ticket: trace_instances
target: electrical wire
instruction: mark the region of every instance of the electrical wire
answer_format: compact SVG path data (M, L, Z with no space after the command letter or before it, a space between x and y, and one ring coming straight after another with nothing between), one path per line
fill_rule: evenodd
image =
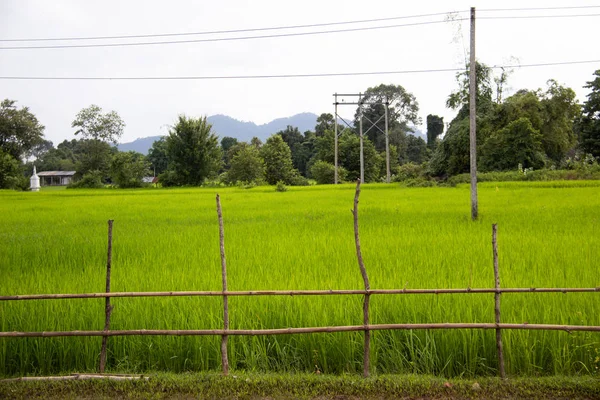
M166 37L205 35L230 34L235 33L254 32L276 30L300 29L340 25L357 24L379 22L406 19L429 17L454 14L468 12L466 11L452 11L448 12L444 12L403 16L346 21L297 25L255 28L240 29L228 30L204 31L194 32L172 33L146 34L111 36L66 37L46 38L28 38L6 39L0 39L0 42L16 42L39 41L65 41L88 40L128 39L141 38Z
M112 80L116 81L169 80L208 80L263 79L300 78L326 77L349 76L381 75L404 74L430 73L451 72L461 72L466 70L463 68L441 68L439 69L405 70L395 71L359 72L325 73L303 74L258 75L207 76L192 76L138 77L58 77L24 76L0 76L0 80L52 80L73 81L78 80L107 81ZM539 67L596 63L600 63L600 59L596 60L589 60L541 63L494 66L489 67L493 69L512 68L522 68Z
M336 33L386 29L403 27L447 23L446 19L437 21L418 22L414 23L390 25L369 27L351 28L335 30L289 33L251 36L243 36L222 38L198 39L152 42L109 43L101 44L48 45L38 46L22 46L0 47L0 50L16 50L39 49L53 49L76 48L118 47L133 46L160 45L172 44L195 43L217 42L274 38L316 35ZM467 20L467 18L460 18L452 21L458 21Z

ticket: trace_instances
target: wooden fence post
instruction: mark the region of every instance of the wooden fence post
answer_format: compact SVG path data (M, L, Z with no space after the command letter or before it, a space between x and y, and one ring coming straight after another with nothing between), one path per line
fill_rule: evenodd
M111 274L112 254L112 236L113 220L108 220L108 241L107 260L106 283L106 293L110 293ZM100 356L100 365L99 367L100 373L104 373L105 368L106 364L106 358L107 344L108 336L103 336L102 340L102 344ZM105 297L105 319L104 332L108 331L110 327L110 319L111 313L113 308L111 304L110 297Z
M227 292L227 274L224 241L224 229L220 199L219 195L217 193L216 197L217 211L219 226L220 250L222 273L222 281L223 293ZM221 347L222 363L223 373L226 377L229 373L228 352L228 335L222 335ZM225 331L229 330L229 321L228 298L227 294L223 294L224 320L224 329Z
M492 227L493 260L495 280L495 288L496 290L500 289L500 281L498 259L497 230L497 224L493 224ZM506 379L502 339L502 331L499 327L496 331L496 342L499 365L499 372L502 379ZM496 324L501 324L500 302L501 292L497 291L495 294L495 320Z
M354 232L357 258L362 277L364 282L365 292L363 307L363 323L365 327L364 334L364 360L363 373L364 377L368 377L370 368L370 343L371 333L369 327L369 307L370 293L369 295L370 285L369 280L362 256L359 235L358 212L358 205L359 201L361 180L359 178L357 182L354 201L354 208L352 211L354 218Z

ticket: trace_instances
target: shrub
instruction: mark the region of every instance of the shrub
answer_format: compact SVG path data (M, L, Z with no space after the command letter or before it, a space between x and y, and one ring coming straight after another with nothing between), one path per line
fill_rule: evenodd
M393 179L394 182L400 182L405 181L411 179L423 178L425 170L423 166L419 164L412 163L408 163L402 165L398 167L397 172Z
M278 192L284 192L288 190L286 186L283 181L278 181L276 185L275 190Z
M103 173L98 170L93 170L83 175L81 179L68 185L67 188L93 188L91 189L103 188L104 186L102 182Z
M335 167L334 165L324 161L317 161L311 166L310 171L312 177L316 180L318 184L333 184L335 176ZM347 176L347 170L342 167L338 167L338 181L344 181Z

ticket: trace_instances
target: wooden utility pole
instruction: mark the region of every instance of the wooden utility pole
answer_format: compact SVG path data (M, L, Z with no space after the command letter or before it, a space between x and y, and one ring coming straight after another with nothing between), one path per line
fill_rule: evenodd
M470 16L470 50L469 85L470 107L470 172L471 194L471 214L472 220L476 220L478 216L477 175L476 154L476 91L477 89L476 74L475 41L475 7L471 7Z
M363 118L362 99L362 95L363 94L359 93L358 101L359 111L359 126L360 148L360 179L361 183L364 183L364 157L363 134Z
M390 184L391 178L390 163L389 140L388 117L388 111L389 105L388 100L386 97L385 104L385 134L386 156L386 182Z

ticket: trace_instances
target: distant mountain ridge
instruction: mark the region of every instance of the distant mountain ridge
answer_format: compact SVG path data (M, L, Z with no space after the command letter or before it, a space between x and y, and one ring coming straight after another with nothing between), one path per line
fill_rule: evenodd
M289 117L279 118L265 124L258 125L252 122L241 121L225 115L219 114L207 117L207 120L212 126L214 132L221 138L226 136L236 138L240 141L244 141L249 142L253 137L257 137L264 142L270 136L279 131L285 130L288 125L295 127L302 133L309 130L314 130L317 122L318 115L313 113L301 113ZM161 136L151 136L149 137L139 138L131 142L122 143L117 146L120 151L135 151L143 154L147 154L153 143L161 138ZM426 139L424 135L414 127L416 136Z

